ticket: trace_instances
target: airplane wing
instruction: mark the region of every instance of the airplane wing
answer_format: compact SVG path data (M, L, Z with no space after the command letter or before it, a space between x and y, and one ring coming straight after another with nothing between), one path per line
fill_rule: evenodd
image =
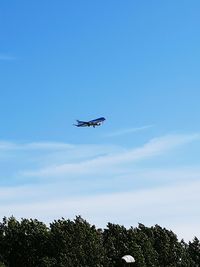
M74 124L74 126L80 127L84 127L88 126L87 122L85 121L81 121L77 120L77 124Z

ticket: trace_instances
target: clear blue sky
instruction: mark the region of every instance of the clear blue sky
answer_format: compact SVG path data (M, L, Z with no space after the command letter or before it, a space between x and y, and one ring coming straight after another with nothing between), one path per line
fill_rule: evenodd
M64 208L57 213L46 211L48 200L53 198L60 203L78 203L76 213L81 214L91 221L104 227L108 221L134 226L138 221L151 225L159 222L164 226L168 226L175 230L179 229L181 237L189 238L200 233L193 231L197 215L197 209L192 213L190 223L180 215L173 221L167 221L170 215L154 217L146 215L147 204L139 208L145 212L131 219L124 214L124 221L117 212L111 217L112 212L108 210L106 215L96 214L91 207L85 208L78 205L93 197L103 209L104 205L102 199L108 198L107 207L110 197L127 197L130 193L138 202L145 190L150 190L146 193L155 196L158 191L157 204L160 192L174 192L174 203L178 194L182 194L186 188L192 188L185 201L192 205L196 199L188 199L190 195L195 195L193 190L200 187L198 179L200 173L198 167L199 162L200 106L200 80L199 76L200 62L200 2L196 0L158 1L113 1L50 1L45 0L19 1L2 1L0 7L0 139L1 191L8 195L4 200L6 214L1 209L0 216L12 214L23 217L27 216L38 217L47 221L58 216L74 216L73 211L68 213ZM89 120L103 115L107 119L102 127L81 129L71 126L76 119ZM24 206L24 201L33 205L33 212L29 214ZM46 188L49 194L42 198L39 194L39 188ZM44 205L41 214L49 214L41 217L37 208ZM23 196L24 189L34 193ZM84 172L85 168L91 170L91 173ZM162 204L172 207L167 201ZM17 190L22 190L20 198ZM9 199L9 194L17 196ZM75 176L74 181L69 175ZM124 205L129 207L125 201Z

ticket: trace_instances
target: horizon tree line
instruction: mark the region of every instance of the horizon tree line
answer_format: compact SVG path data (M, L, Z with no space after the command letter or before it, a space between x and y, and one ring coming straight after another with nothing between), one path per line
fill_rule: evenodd
M108 223L106 229L99 229L94 225L90 225L86 220L79 216L72 220L62 218L54 221L48 226L36 219L27 219L23 218L19 221L13 217L8 218L4 217L0 223L0 267L84 267L115 267L122 266L121 258L125 255L132 255L135 259L133 266L140 267L174 267L178 266L187 267L196 267L200 266L200 240L196 237L187 243L183 240L179 241L175 233L158 225L147 227L140 222L136 228L131 227L128 229L121 225Z

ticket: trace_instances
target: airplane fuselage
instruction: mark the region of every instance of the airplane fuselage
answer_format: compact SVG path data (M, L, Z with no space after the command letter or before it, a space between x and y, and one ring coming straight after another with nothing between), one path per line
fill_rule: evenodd
M77 124L75 124L75 126L80 127L87 127L94 126L92 127L99 126L105 121L105 118L103 117L101 117L96 119L88 121L83 121L77 120Z

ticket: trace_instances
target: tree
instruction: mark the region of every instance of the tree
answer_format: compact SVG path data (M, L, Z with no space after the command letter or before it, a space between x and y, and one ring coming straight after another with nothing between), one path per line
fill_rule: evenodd
M200 266L200 242L196 236L193 241L188 244L182 240L179 242L176 235L171 231L157 225L149 228L140 223L136 228L127 229L123 226L115 224L108 223L107 228L103 230L99 229L89 223L80 216L77 216L74 221L62 219L55 221L48 228L44 223L31 219L22 219L19 221L12 217L8 218L4 217L2 222L0 222L0 267L67 267L91 267L95 266L100 267L117 267L121 266L121 258L128 254L133 256L137 262L133 263L135 267L196 267Z
M199 267L200 265L200 242L198 238L196 237L195 236L192 242L189 242L188 251L190 256L194 263L194 265L195 267Z
M61 220L55 221L50 225L51 237L51 251L53 258L57 258L57 266L61 267L64 266L72 267L75 266L86 266L90 267L97 266L103 266L104 252L102 240L102 236L100 232L96 230L95 226L91 226L88 222L84 220L79 216L73 221L63 219Z
M130 253L128 241L128 237L127 230L124 226L108 223L107 228L108 229L104 229L103 234L103 241L106 255L105 266L119 266L121 263L121 258L125 255Z
M146 266L159 266L158 255L158 254L154 247L154 237L152 229L144 226L143 224L139 223L138 228L135 229L136 234L136 241L141 247L144 257Z
M47 248L48 232L47 227L42 223L36 220L21 219L21 222L17 221L13 216L9 218L4 218L0 226L1 232L1 239L0 246L3 256L3 262L10 267L18 267L24 266L29 267L38 266L41 257L45 255L45 252Z
M182 245L179 243L177 237L173 232L161 227L157 225L156 226L152 228L154 236L154 246L159 256L159 258L158 256L160 266L167 267L171 267L180 266L181 259L183 252L182 254L183 249Z

